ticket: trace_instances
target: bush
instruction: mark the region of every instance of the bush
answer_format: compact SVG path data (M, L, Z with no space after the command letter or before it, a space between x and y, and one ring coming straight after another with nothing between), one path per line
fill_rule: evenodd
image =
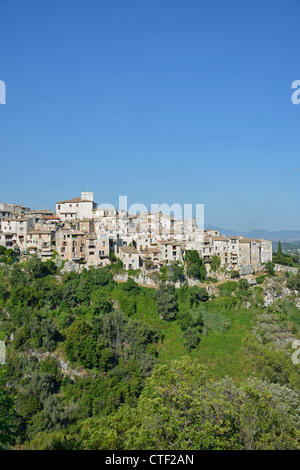
M221 260L219 256L213 255L211 258L211 266L210 264L211 271L215 272L219 269L221 264Z
M225 283L218 286L218 290L221 295L226 297L231 295L236 289L237 287L237 283L232 281L229 281Z
M176 291L174 285L166 284L161 284L158 289L155 296L156 300L156 306L161 319L170 320L175 319L178 308L177 303L177 296Z
M136 295L139 294L140 290L140 288L138 284L132 278L128 278L128 280L120 285L121 290L122 290L130 294Z
M196 348L200 341L200 336L199 332L196 328L192 327L188 327L184 333L185 342L184 340L185 347L188 349L189 352L192 349Z
M206 269L202 259L199 256L199 255L198 251L194 250L187 250L185 254L185 262L187 266L187 275L188 277L204 281L206 278Z
M233 270L232 272L231 270L230 276L232 279L235 278L239 278L240 276L240 274L238 270Z
M211 283L217 283L218 281L218 279L214 277L209 277L211 276L207 277L207 281Z
M265 269L268 275L269 275L273 276L275 273L275 269L274 271L275 265L273 262L269 261L266 263L265 264Z
M207 334L210 330L218 331L223 332L221 331L225 331L230 327L231 323L231 320L224 315L220 314L221 313L214 311L216 312L203 312L202 314L203 326L203 334Z
M266 278L266 277L265 275L261 275L257 277L256 280L257 284L262 284L263 282Z
M196 307L198 306L200 302L206 302L209 298L209 297L207 290L203 288L197 286L193 286L188 289L188 293L189 297L190 307Z

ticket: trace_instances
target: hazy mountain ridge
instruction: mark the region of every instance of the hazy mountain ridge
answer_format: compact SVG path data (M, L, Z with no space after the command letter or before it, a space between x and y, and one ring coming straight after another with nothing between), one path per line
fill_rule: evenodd
M259 238L268 239L274 241L289 241L291 242L296 241L300 241L300 230L289 230L273 231L262 229L254 229L250 231L238 231L238 230L222 228L207 224L204 229L211 229L216 230L220 232L220 234L225 234L226 236L233 235L241 235L245 237L254 238Z

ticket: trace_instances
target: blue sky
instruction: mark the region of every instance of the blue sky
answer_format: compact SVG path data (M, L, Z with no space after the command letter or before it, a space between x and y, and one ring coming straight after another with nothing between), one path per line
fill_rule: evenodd
M292 82L300 78L299 45L300 1L296 0L275 1L267 0L218 0L213 2L196 0L0 0L0 79L6 82L8 103L0 106L0 148L1 168L0 201L20 203L36 208L54 207L55 201L77 196L87 187L94 192L96 202L117 204L119 195L127 195L129 204L143 203L150 208L151 203L205 204L205 223L243 230L254 228L278 229L299 229L300 171L299 146L300 142L300 105L291 104Z

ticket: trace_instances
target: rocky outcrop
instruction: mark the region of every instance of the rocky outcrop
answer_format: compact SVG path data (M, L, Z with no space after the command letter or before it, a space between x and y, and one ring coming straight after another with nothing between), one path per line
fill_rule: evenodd
M240 273L241 276L244 276L254 274L255 271L253 266L251 265L239 265L238 269Z
M272 304L274 301L287 296L291 296L293 293L290 289L286 287L282 280L282 279L275 278L271 278L265 286L263 292L263 308L265 308Z
M288 266L284 266L279 264L275 264L274 270L277 272L281 272L285 273L286 272L290 272L294 274L296 274L298 272L298 268Z
M84 269L83 265L76 264L75 262L71 261L66 261L63 267L60 272L61 274L74 272L75 273L80 273Z
M278 322L278 318L276 314L266 313L259 316L256 324L253 329L254 334L260 342L264 341L267 342L271 342L275 347L280 348L284 347L295 340L296 336L292 332L291 326L287 324L288 325L283 325Z
M145 271L141 271L138 275L134 276L135 275L128 275L128 273L118 273L114 275L114 280L117 282L125 282L127 281L129 277L133 278L136 283L150 287L156 287L156 283L155 282L151 277L147 276L146 272Z
M70 367L68 362L61 358L61 357L58 353L54 352L53 353L46 351L48 352L43 352L36 350L28 350L27 353L29 356L33 356L37 358L39 361L44 359L49 356L54 358L57 360L62 374L68 376L72 381L76 377L83 377L87 375L86 371L82 370L84 369L79 369Z

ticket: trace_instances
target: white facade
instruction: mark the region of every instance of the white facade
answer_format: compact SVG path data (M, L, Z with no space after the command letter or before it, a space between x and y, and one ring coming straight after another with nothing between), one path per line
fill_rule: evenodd
M56 203L56 214L62 221L67 220L72 220L90 218L94 217L94 211L98 205L93 201L93 193L82 192L81 197L73 198L75 199L61 201Z

